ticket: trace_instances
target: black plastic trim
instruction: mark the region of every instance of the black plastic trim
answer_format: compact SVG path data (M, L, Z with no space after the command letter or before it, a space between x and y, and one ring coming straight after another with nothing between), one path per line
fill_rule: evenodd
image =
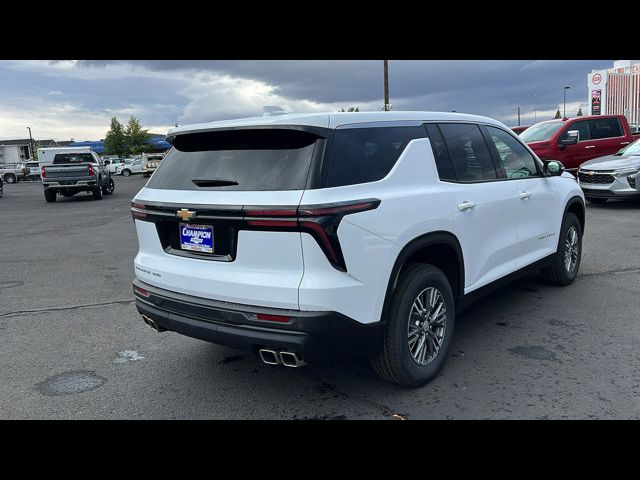
M237 304L206 299L168 291L135 279L133 283L136 306L139 311L153 319L160 327L189 336L224 345L251 350L265 347L293 351L302 355L306 362L328 357L351 357L371 354L376 351L382 339L384 323L363 324L337 312L327 311L305 311ZM277 323L255 319L256 313L261 313L291 317L288 323ZM134 287L142 288L148 292L148 296L143 296Z
M503 277L473 291L463 296L457 306L457 313L459 313L465 309L475 301L491 292L496 290L511 283L517 279L531 272L538 271L551 264L555 256L555 253L535 262L511 273Z
M415 253L421 250L437 244L443 244L453 248L456 251L459 269L458 274L459 274L458 297L454 299L457 304L464 292L465 279L464 266L464 259L461 247L458 240L452 233L444 231L439 231L426 234L416 238L410 242L402 249L397 258L392 269L387 288L381 316L382 321L386 319L390 308L391 300L399 279L399 275L409 257Z

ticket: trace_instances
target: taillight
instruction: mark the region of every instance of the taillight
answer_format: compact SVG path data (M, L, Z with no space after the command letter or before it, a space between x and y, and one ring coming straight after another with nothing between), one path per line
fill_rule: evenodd
M94 176L94 171L93 166L94 165L90 164L88 166L88 172L89 176Z
M373 199L319 205L292 207L270 207L266 208L256 207L245 207L245 220L249 226L262 227L268 229L287 230L294 229L308 233L314 237L332 265L338 269L346 271L346 266L337 235L338 226L342 218L346 215L374 209L380 204L380 200Z
M42 166L41 169L41 176L42 178L46 178L46 170L44 166Z
M134 292L146 298L150 296L150 292L145 289L142 288L134 285L133 288Z
M146 205L142 203L137 202L133 201L131 205L131 212L133 220L138 219L146 219L147 217Z
M256 315L256 316L258 320L261 320L274 322L285 323L289 321L290 317L278 315L264 314L260 314L260 313Z

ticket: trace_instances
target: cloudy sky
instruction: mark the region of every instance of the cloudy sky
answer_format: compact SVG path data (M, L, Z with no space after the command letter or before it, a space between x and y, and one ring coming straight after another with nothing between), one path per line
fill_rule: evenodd
M382 61L186 61L154 61L0 61L0 139L29 136L26 127L30 126L36 139L51 138L58 140L95 140L103 138L112 115L124 123L133 114L152 132L166 133L168 126L260 115L264 106L275 105L291 112L335 111L343 107L358 106L361 111L380 110L383 102ZM580 106L586 111L587 93L587 75L592 69L611 68L612 60L574 61L467 61L389 61L390 94L393 110L425 110L466 112L494 117L510 125L516 125L516 106L521 107L522 125L553 117L557 108L562 109L562 86L571 86L567 98L567 114L573 117Z

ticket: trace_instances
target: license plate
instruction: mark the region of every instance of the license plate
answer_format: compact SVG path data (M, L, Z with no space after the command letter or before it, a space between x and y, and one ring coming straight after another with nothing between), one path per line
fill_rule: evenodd
M213 241L213 226L208 225L182 224L179 225L180 229L180 244L182 250L186 250L205 253L213 253L214 244Z

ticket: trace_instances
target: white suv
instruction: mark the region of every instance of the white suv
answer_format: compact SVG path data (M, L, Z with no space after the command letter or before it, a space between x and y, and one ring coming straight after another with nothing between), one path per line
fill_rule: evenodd
M171 129L167 138L174 146L144 188L136 196L131 207L139 241L139 252L135 258L134 293L137 307L145 322L159 331L169 330L204 340L258 352L264 362L295 367L327 356L370 355L375 370L384 378L402 385L420 386L434 377L444 362L454 331L455 315L479 293L530 269L542 270L553 283L566 286L575 279L580 263L585 216L584 197L577 183L556 161L542 162L507 126L488 118L463 114L422 112L376 112L285 115L209 123Z

